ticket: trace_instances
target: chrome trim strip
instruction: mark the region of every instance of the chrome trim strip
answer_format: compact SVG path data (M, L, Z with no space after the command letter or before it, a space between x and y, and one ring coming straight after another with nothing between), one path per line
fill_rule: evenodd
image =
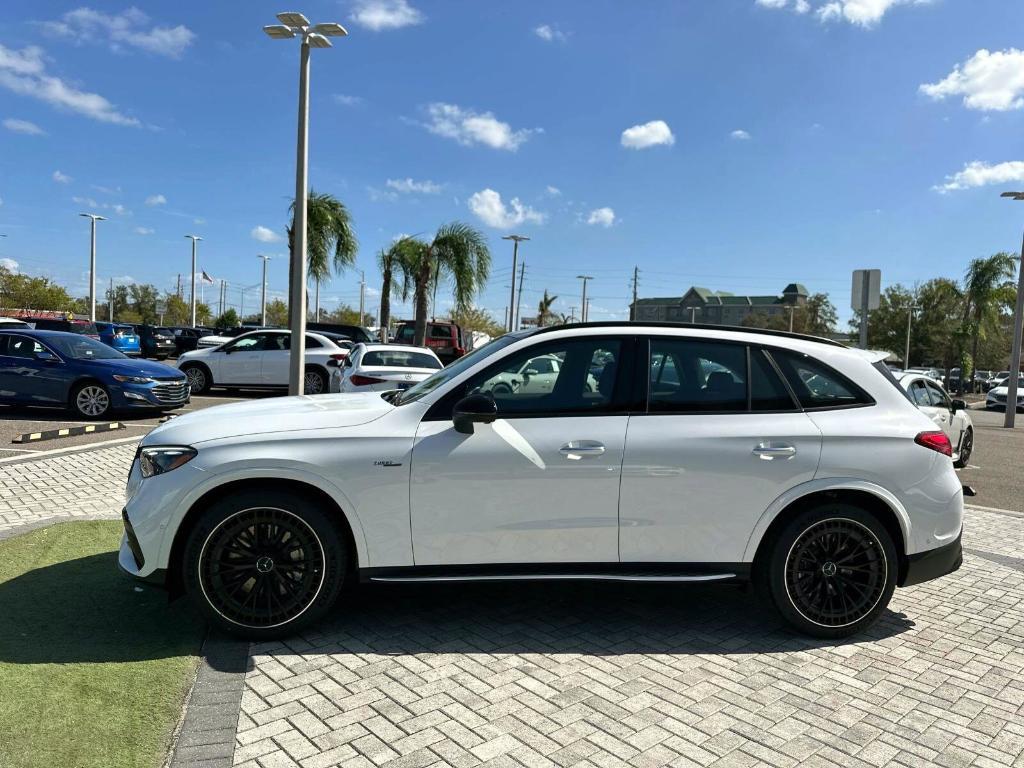
M540 574L440 576L410 577L385 577L371 576L368 580L376 582L453 582L522 581L558 580L563 581L611 581L634 582L702 582L717 581L736 578L735 573L724 573L720 574L696 575L655 575L647 576L635 574Z

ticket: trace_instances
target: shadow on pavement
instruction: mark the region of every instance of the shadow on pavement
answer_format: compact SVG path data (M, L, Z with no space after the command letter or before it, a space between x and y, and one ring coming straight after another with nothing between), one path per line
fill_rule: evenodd
M321 653L379 653L383 654L448 653L570 653L603 655L672 653L683 654L785 652L874 641L898 635L914 627L906 616L887 610L877 624L854 638L834 641L813 639L793 632L750 592L727 586L629 585L604 583L521 583L513 585L364 585L337 607L334 615L302 634Z

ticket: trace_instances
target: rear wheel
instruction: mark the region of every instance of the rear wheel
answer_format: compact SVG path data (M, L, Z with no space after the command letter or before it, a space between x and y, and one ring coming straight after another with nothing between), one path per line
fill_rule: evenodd
M304 393L308 395L314 395L323 393L327 391L327 378L326 374L317 368L307 367L304 376Z
M320 618L337 599L345 574L345 550L340 533L326 512L312 499L284 492L265 489L235 494L212 505L189 534L184 556L184 582L187 590L213 623L227 631L253 638L283 637Z
M773 602L783 617L792 625L804 633L823 638L840 638L858 633L875 622L888 605L895 587L898 565L897 552L891 536L876 518L861 508L846 504L825 504L803 512L787 524L775 541L768 561L766 577Z
M955 467L960 468L966 467L973 451L973 428L968 428L962 439L958 458L954 465Z
M204 366L197 364L186 365L183 369L190 388L191 394L201 394L208 390L213 384L212 378L207 370Z

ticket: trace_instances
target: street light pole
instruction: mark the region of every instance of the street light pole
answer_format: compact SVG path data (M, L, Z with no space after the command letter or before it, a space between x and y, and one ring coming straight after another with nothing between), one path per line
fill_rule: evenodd
M191 281L190 302L190 307L191 327L196 327L196 279L197 257L197 242L203 238L196 235L185 235L184 237L192 240L191 265L191 271L192 277Z
M504 240L512 240L514 244L513 249L513 258L511 288L508 323L508 332L514 331L516 299L516 274L517 266L518 246L520 242L531 240L528 237L516 234L501 237Z
M1024 335L1024 242L1022 242L1019 270L1019 276L1014 319L1013 346L1011 352L1011 361L1004 421L1004 428L1013 428L1015 424L1017 397L1021 359L1021 347ZM1019 201L1024 201L1024 192L1003 192L1001 197L1008 198Z
M85 213L78 214L91 220L90 259L90 277L89 292L90 320L94 322L96 319L95 307L96 301L96 227L97 222L106 220L106 218L97 214Z
M296 180L294 233L289 276L289 302L291 335L289 373L289 395L303 394L306 315L307 241L308 136L309 55L311 47L324 48L332 47L328 37L348 35L343 25L335 23L311 24L302 13L287 12L277 14L280 25L264 26L264 32L273 39L290 39L301 35L296 160Z
M919 308L918 306L912 305L908 309L908 316L905 347L904 370L905 370L910 368L909 361L911 334L913 312ZM961 376L963 375L963 371L961 371Z
M588 318L587 289L587 282L593 278L592 276L584 275L578 275L577 278L583 281L582 289L581 310L581 322L587 322Z
M266 294L267 278L266 280L267 263L271 258L271 256L263 255L262 254L257 256L262 260L261 307L261 326L266 326Z

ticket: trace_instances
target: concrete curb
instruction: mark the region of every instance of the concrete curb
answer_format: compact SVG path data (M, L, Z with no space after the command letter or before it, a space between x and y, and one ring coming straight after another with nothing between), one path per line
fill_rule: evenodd
M245 676L249 661L249 644L212 630L203 645L203 658L187 703L183 720L168 763L169 768L226 768L232 765Z

